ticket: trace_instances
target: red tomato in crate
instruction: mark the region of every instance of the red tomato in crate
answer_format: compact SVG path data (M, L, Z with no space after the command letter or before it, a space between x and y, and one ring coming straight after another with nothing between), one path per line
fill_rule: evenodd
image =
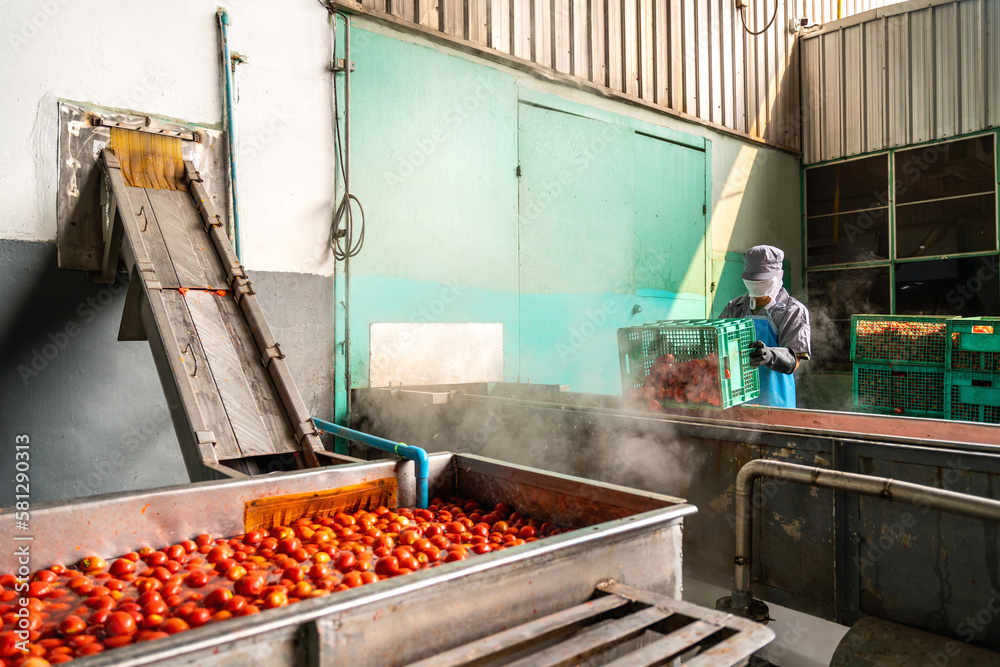
M175 634L190 629L190 625L184 620L180 618L174 617L166 619L160 627L160 630L168 634Z
M233 592L227 588L221 587L212 591L205 597L204 602L205 606L211 608L220 608L224 606L226 602L233 598Z
M199 627L209 622L212 617L212 613L207 609L199 607L190 611L186 619L190 627Z
M110 614L105 623L105 630L110 636L130 635L136 631L137 625L134 617L127 612L121 611L117 611Z
M266 578L264 574L255 572L244 577L235 582L234 587L236 593L251 599L257 598L262 592L266 586Z
M382 509L340 517L352 529L333 521L303 519L270 531L255 531L232 538L213 539L207 534L157 551L147 547L108 563L94 556L80 561L81 572L57 565L31 575L30 622L35 653L54 663L130 644L162 637L207 623L259 612L261 607L268 609L397 576L501 548L500 539L513 546L547 532L503 503L485 515L476 502L454 498L430 510ZM0 585L0 615L8 622L17 593ZM199 590L215 577L218 583L204 596ZM261 549L268 539L275 550ZM0 582L15 582L8 574Z
M98 573L106 567L106 561L99 557L95 556L91 556L80 560L79 567L82 572L89 573Z
M57 581L60 576L51 570L40 570L31 577L31 581L39 581L49 583L53 583Z
M65 636L76 635L82 634L86 630L87 624L85 620L79 616L74 614L66 617L59 625L58 629L61 634Z

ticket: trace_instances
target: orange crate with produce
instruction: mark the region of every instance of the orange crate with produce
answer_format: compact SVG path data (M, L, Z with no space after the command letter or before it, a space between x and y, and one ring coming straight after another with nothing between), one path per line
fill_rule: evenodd
M916 316L868 314L852 316L851 360L856 362L945 367L947 347L946 326L952 318L933 316Z

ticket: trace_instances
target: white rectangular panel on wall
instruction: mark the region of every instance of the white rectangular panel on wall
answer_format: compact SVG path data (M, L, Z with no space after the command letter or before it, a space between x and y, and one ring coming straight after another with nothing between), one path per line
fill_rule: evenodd
M417 386L422 385L503 381L503 323L373 323L370 327L370 358L369 387L387 387L391 385Z

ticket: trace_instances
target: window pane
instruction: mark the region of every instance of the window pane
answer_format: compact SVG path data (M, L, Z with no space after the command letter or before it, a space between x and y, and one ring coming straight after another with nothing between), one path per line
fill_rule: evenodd
M1000 281L998 277L998 258L994 255L985 257L902 263L898 264L896 270L896 314L917 315L940 315L961 316L1000 315Z
M895 153L894 179L897 204L994 191L996 186L994 158L993 135L986 135L977 138L922 147Z
M888 202L888 155L882 155L854 160L806 170L806 212L809 217L886 206Z
M811 327L813 358L812 367L816 370L846 372L851 372L850 347L850 319L852 314L890 313L890 284L888 267L827 271L812 271L807 274L807 288Z
M808 240L807 259L808 266L814 266L888 259L888 233L887 208L813 218L807 220L807 236Z
M995 195L991 194L906 205L896 206L896 240L897 256L901 258L990 251L996 249L996 224Z

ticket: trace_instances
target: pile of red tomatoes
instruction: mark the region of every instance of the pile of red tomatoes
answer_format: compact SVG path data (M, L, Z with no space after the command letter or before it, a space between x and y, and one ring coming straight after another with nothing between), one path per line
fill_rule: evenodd
M436 498L426 510L380 508L296 521L291 525L253 531L231 538L214 538L206 534L159 549L145 547L109 562L90 555L72 567L53 565L20 582L12 575L0 575L0 659L6 667L45 667L118 647L153 640L237 616L244 616L402 575L537 540L561 532L557 526L524 516L502 502L487 512L475 502L453 497L448 503Z
M705 404L717 407L722 405L720 386L718 355L711 354L704 358L677 362L672 354L665 354L656 358L643 382L642 386L630 390L628 397L632 400L644 403L650 412L660 412L665 404L671 403L678 404ZM725 369L725 377L730 379L730 371Z

